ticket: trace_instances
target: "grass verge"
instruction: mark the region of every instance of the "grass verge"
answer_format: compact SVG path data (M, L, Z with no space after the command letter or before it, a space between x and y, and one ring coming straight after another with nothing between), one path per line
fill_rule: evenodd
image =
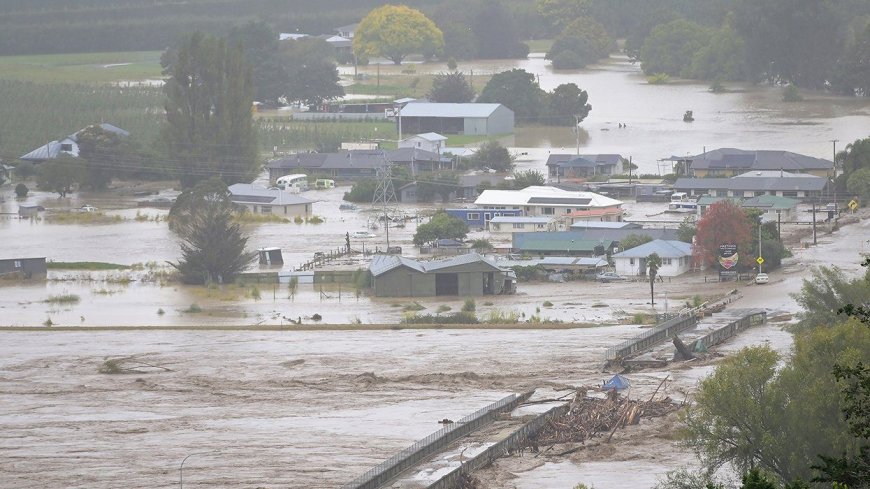
M123 270L130 269L130 266L106 262L90 262L86 261L82 262L67 262L49 261L46 263L47 269L56 270L88 270L92 271L105 270Z

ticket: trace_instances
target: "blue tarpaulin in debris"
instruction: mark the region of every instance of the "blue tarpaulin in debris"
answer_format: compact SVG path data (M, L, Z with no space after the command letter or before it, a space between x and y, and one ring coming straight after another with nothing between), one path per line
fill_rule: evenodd
M626 389L630 387L630 381L626 378L621 375L616 374L608 381L603 385L603 390L609 390L613 389L620 390Z

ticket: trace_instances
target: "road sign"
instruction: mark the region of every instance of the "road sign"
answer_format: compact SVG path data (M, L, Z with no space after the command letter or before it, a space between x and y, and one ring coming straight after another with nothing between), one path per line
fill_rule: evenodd
M856 200L852 200L848 203L848 207L853 211L858 208L858 203Z
M763 258L759 256L756 260L756 262L760 265L762 265L764 263L764 259Z

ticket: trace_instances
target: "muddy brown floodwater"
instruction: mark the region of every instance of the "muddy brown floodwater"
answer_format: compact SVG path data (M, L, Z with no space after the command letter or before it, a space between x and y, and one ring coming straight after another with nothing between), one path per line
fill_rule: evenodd
M641 331L634 325L557 330L483 330L283 331L97 331L57 329L39 332L0 331L0 469L4 488L118 487L119 482L130 488L171 487L178 482L180 462L186 457L184 475L186 487L260 487L327 488L345 482L419 438L440 428L438 419L456 419L508 394L532 387L559 388L600 383L604 349ZM619 434L616 445L578 453L569 459L545 459L542 466L514 458L502 459L486 477L502 488L539 488L593 481L599 489L626 487L619 471L602 471L605 460L650 471L632 480L633 487L650 487L655 476L676 465L693 463L691 456L675 449L668 424L643 426L642 431ZM796 304L787 294L797 290L812 265L834 263L852 276L860 272L858 243L870 236L870 221L865 220L820 237L818 246L802 251L773 274L770 286L738 286L745 296L732 307L766 307L774 311L796 311ZM713 370L710 364L692 368L678 366L632 375L632 395L648 396L666 375L672 379L665 392L678 400L690 394L695 382ZM723 349L766 342L787 353L792 339L776 324L751 329ZM641 292L630 289L610 289L611 296ZM577 289L577 301L586 291Z

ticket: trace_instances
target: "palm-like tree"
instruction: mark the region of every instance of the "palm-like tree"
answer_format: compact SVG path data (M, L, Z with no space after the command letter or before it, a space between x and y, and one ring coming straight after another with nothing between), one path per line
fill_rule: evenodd
M650 283L651 297L651 304L654 308L654 285L655 281L658 271L662 264L662 260L660 256L656 253L651 253L646 259Z

